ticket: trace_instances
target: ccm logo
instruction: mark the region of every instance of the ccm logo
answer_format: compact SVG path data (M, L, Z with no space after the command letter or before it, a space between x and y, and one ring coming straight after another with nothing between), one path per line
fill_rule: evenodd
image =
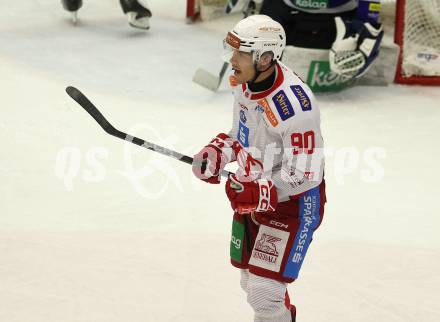
M270 222L271 225L278 227L287 229L288 227L288 225L272 220Z

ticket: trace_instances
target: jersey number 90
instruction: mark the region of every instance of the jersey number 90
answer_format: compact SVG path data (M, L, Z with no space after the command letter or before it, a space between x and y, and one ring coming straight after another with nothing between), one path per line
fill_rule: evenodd
M314 153L315 145L315 136L313 131L308 131L304 133L293 133L291 136L291 141L293 149L293 155L297 155L302 153L307 154L312 154Z

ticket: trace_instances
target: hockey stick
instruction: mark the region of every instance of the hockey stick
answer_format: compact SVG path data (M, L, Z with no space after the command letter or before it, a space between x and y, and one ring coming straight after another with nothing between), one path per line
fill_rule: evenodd
M197 69L193 77L193 82L194 82L212 91L216 92L220 86L226 72L228 68L229 64L228 62L224 62L218 76L214 75L207 71L201 68ZM243 12L244 18L248 17L250 15L255 13L256 8L255 4L253 0L248 0L243 8ZM225 11L228 15L236 4L237 4L238 0L229 0L226 7Z
M106 133L121 139L140 146L152 151L157 152L188 164L193 164L193 158L155 144L133 136L118 130L105 118L94 104L82 93L74 87L68 86L66 89L66 93L81 106L86 110L89 115L93 117ZM222 169L220 175L227 178L231 173ZM202 170L206 165L207 164L202 164Z
M220 86L226 72L228 68L229 64L228 62L224 62L218 76L216 76L205 70L201 68L197 69L193 77L193 82L194 82L212 91L217 91Z
M244 5L242 13L243 13L244 18L249 17L247 16L252 15L256 14L256 7L257 9L255 2L252 0L248 0L246 4Z
M243 10L242 12L244 16L244 18L248 17L250 15L255 14L256 6L254 0L246 0L246 2L243 6ZM225 10L226 14L230 14L239 1L240 0L229 0L226 6Z
M237 4L239 0L229 0L226 6L225 12L227 13L225 14L229 14L236 5Z

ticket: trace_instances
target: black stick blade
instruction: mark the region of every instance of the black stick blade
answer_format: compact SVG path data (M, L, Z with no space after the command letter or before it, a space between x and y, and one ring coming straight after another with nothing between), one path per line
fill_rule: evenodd
M66 86L66 92L71 98L85 109L87 113L89 113L91 117L93 117L98 124L109 134L124 138L123 134L119 131L115 129L105 117L101 113L91 101L78 89L72 86Z
M94 105L90 101L83 93L76 88L72 86L68 86L66 89L66 93L81 106L87 111L106 132L115 136L115 132L118 132L107 120Z

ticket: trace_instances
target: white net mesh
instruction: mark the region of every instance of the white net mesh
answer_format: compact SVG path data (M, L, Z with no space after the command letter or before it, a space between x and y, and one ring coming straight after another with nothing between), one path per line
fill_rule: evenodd
M225 15L225 8L228 1L226 0L199 0L200 6L200 15L202 20L210 20L216 18L220 16Z
M402 74L406 77L415 75L432 76L440 76L440 0L405 0L405 15L403 35L403 51Z
M402 48L402 56L401 75L406 78L413 76L440 76L440 0L381 0L382 7L381 14L381 18L385 33L384 42L391 41L394 37L395 25L402 25L402 30L398 32L398 37L401 36L403 41ZM402 21L396 21L396 5L400 8L404 14Z
M228 0L186 0L194 2L196 6L196 10L200 15L201 20L206 21L214 19L226 15L225 11ZM232 9L232 13L240 12L243 8L243 7L247 2L247 0L238 0L235 5L236 6Z

